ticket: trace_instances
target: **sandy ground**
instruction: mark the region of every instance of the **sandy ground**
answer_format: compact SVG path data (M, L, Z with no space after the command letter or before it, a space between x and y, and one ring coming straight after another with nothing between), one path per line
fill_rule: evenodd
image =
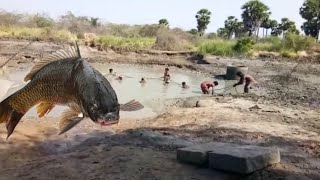
M24 117L9 141L5 141L5 127L0 125L0 179L320 179L320 113L318 104L312 107L308 103L313 102L319 103L320 97L319 85L320 81L320 66L315 64L300 64L292 71L297 63L266 60L232 59L213 57L204 58L211 64L194 64L189 57L176 57L130 53L119 54L111 51L103 52L82 46L81 50L84 57L90 57L89 62L122 63L159 64L173 65L183 68L193 69L213 76L225 73L225 66L229 63L245 65L249 67L249 71L260 83L263 93L233 96L229 95L200 98L205 101L205 107L192 107L199 98L176 99L168 101L166 110L156 118L134 121L124 121L108 130L104 131L93 131L77 139L77 135L67 138L63 136L57 139L57 121L53 118L44 118L40 120L32 118ZM178 163L175 159L176 149L187 145L212 141L223 142L232 142L240 144L254 144L264 146L272 146L280 148L281 154L281 163L272 166L245 177L227 173L209 170L204 167L196 167ZM33 61L44 55L61 47L56 44L37 42L8 63L10 71L32 65ZM24 41L0 41L0 64L28 43Z

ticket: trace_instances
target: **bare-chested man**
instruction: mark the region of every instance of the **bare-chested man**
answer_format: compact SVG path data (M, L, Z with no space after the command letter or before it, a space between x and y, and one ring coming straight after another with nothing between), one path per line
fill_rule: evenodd
M257 80L256 82L255 79L253 77L248 74L243 74L242 72L238 72L236 75L240 77L240 78L239 82L234 84L233 87L235 87L244 83L245 81L244 92L245 93L249 93L249 88L252 89L252 85L258 84Z
M203 93L205 94L209 94L209 90L212 86L212 95L214 92L213 88L218 85L218 82L216 81L211 82L213 81L205 81L203 82L202 82L200 86Z

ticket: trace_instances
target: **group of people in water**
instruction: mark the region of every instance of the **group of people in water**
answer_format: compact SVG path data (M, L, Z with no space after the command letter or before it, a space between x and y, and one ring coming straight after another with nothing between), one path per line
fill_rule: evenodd
M250 75L249 74L245 74L239 71L236 75L241 78L240 79L238 82L233 85L233 87L235 87L239 85L245 84L244 87L244 93L249 93L249 89L252 89L252 85L253 86L259 83ZM209 91L211 87L212 89L212 95L214 92L214 88L219 85L218 81L205 81L200 84L201 91L202 89L203 94L209 94ZM163 79L165 85L169 84L170 82L171 77L169 72L169 68L165 68L165 70L164 75L160 78ZM116 80L120 80L120 82L123 78L123 75L121 75L117 76L113 71L113 69L109 69L109 74L117 77ZM181 84L183 89L187 89L191 87L187 85L186 82L182 82ZM146 83L146 80L143 76L139 82L142 83Z

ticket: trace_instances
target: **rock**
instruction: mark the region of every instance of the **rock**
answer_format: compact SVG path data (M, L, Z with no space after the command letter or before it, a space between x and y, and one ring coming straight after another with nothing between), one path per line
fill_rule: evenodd
M196 103L196 107L208 107L212 106L212 105L214 101L215 100L198 100Z
M276 148L270 148L248 145L242 145L225 143L221 143L213 142L215 143L210 143L199 145L178 149L177 154L177 160L180 162L201 165L208 163L210 168L220 170L227 171L235 173L244 174L248 174L260 169L262 169L269 165L281 162L280 161L280 151Z
M249 108L250 111L254 110L263 109L257 105L254 106Z
M255 146L245 145L247 146L237 146L226 144L224 146L217 148L207 154L209 154L209 167L215 169L232 172L242 174L249 174L253 172L264 168L270 165L275 164L280 162L280 153L278 149Z
M190 98L186 99L183 103L183 107L190 108L196 107L197 101L200 99L196 97L193 98Z

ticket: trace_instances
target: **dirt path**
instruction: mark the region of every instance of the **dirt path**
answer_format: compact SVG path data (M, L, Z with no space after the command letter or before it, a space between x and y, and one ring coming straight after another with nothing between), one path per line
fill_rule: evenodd
M319 65L303 64L299 65L291 76L285 76L295 67L296 63L239 59L205 58L210 64L194 64L185 57L156 56L132 53L120 54L113 52L102 52L85 47L81 47L83 57L90 57L90 62L121 63L139 63L144 65L157 64L169 64L183 67L192 68L202 73L217 75L225 73L225 65L230 63L247 65L251 74L256 78L265 94L259 95L202 97L204 107L197 108L185 106L194 106L198 98L178 99L167 102L167 111L155 118L136 121L123 120L118 126L114 125L109 129L104 131L92 130L85 135L77 136L81 129L66 136L57 136L57 122L55 118L45 118L40 121L30 117L24 117L22 123L18 125L15 135L7 142L5 140L5 127L1 124L0 133L0 179L100 179L231 179L320 179L320 122L319 98L320 70ZM255 144L263 146L275 146L281 148L281 163L245 177L210 170L177 163L175 159L175 152L176 148L196 143L211 142L209 141L228 142L243 144ZM40 42L36 42L25 51L9 62L9 70L19 69L32 65L33 61L39 59L42 49L47 53L58 49L59 45ZM29 42L20 41L0 41L0 64ZM85 128L93 130L94 126L85 126ZM315 106L311 107L309 102L313 102Z

